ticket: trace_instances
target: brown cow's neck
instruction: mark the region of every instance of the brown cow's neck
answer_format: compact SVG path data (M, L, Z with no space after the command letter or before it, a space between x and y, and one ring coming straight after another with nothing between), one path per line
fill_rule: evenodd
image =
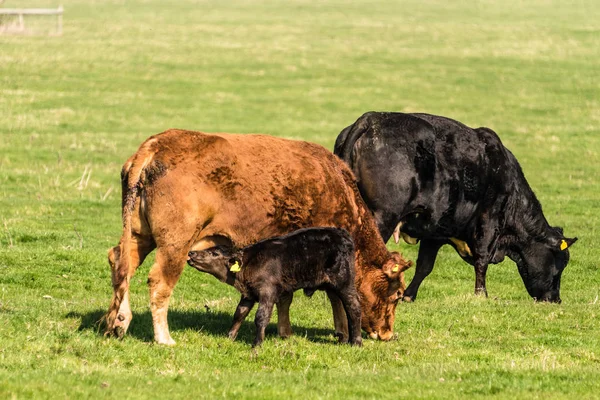
M344 178L349 186L353 189L357 209L358 223L350 233L352 234L356 250L357 274L358 275L362 274L363 270L369 268L375 268L380 269L386 261L390 258L389 253L383 240L376 226L375 221L359 193L354 177L351 172L344 170Z

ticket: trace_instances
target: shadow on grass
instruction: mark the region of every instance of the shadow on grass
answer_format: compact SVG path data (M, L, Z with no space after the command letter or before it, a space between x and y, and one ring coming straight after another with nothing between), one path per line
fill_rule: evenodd
M191 330L207 333L214 336L221 336L226 337L232 322L233 314L211 311L207 312L197 311L187 311L169 310L168 319L170 331ZM133 318L127 334L132 337L145 342L153 342L153 330L151 313L147 311L142 313L133 313ZM100 336L104 334L104 326L103 317L106 311L97 309L86 313L70 312L64 317L71 318L80 318L81 322L78 331L94 331ZM291 325L295 335L305 337L310 341L318 343L336 344L338 339L334 339L334 328L326 329ZM241 327L236 341L252 344L256 332L253 320L247 319ZM277 329L276 324L272 322L267 326L266 337L277 337Z

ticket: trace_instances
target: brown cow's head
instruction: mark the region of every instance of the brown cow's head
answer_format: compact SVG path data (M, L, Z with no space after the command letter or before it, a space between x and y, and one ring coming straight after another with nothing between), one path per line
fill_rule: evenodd
M391 339L393 335L393 331L395 315L395 310L399 299L402 298L405 288L404 275L404 271L412 265L411 261L404 260L400 254L396 252L392 252L389 259L385 263L381 269L377 268L367 269L364 270L359 289L362 312L362 329L366 331L372 339L380 339L386 341Z

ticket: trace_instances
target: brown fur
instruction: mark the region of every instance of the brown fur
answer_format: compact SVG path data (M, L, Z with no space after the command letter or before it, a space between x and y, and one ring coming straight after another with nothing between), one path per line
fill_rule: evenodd
M156 261L149 274L150 300L156 339L159 343L172 344L166 320L169 298L186 262L188 251L205 249L219 243L243 247L266 238L284 234L300 228L315 226L332 226L347 229L354 239L356 250L356 281L361 299L363 327L370 335L386 339L391 337L398 291L404 291L403 272L410 264L397 253L388 252L370 213L361 199L352 174L344 163L327 150L315 144L261 135L209 134L179 130L170 130L149 138L125 164L122 171L123 191L123 235L118 246L109 251L114 294L107 318L107 333L125 334L131 319L128 294L130 279L147 254L156 248ZM278 303L280 335L291 334L287 313L290 298ZM337 332L347 335L347 326L340 300L332 298ZM401 265L397 271L392 271L395 264Z

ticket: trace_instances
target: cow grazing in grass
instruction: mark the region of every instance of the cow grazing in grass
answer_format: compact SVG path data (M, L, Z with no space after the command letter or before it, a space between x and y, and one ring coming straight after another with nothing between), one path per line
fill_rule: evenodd
M257 333L253 346L259 346L263 341L266 327L270 320L274 304L283 296L288 295L301 288L309 296L317 290L324 290L337 296L342 302L348 321L350 344L362 346L361 329L361 314L360 305L355 287L354 256L354 246L351 237L347 231L334 228L306 228L286 235L264 240L240 250L219 246L201 251L193 251L189 253L188 264L201 271L209 273L221 281L235 287L241 294L241 299L237 307L229 334L230 339L235 339L242 323L257 301L259 304L255 319ZM400 266L396 265L391 273L400 273Z
M335 146L335 153L349 165L356 176L360 192L373 213L382 237L387 240L393 235L397 243L399 235L411 244L421 241L414 279L405 292L405 300L410 301L416 298L419 286L432 269L440 247L445 244L451 244L463 259L474 267L476 276L475 291L487 294L485 280L488 264L501 262L506 255L515 262L529 294L537 300L560 302L560 285L561 275L569 260L569 247L577 240L564 237L562 229L550 226L545 218L540 204L525 178L518 162L493 131L487 128L472 129L456 121L436 115L370 112L365 114L339 134Z
M363 328L372 336L387 340L392 337L395 309L403 288L403 273L391 272L394 264L407 264L398 252L388 253L370 212L360 197L353 175L344 163L323 147L310 143L260 135L210 134L180 130L170 130L148 138L122 168L122 204L123 232L119 245L110 250L108 256L112 272L113 298L106 317L107 333L123 337L130 323L129 283L137 268L151 251L156 248L155 262L150 271L148 281L155 340L159 343L173 344L167 322L167 312L170 297L184 267L190 250L201 250L221 245L240 248L270 237L282 235L301 228L316 226L332 226L346 229L353 238L355 246L355 281L361 303ZM280 298L278 305L278 329L281 336L290 335L289 309L292 295ZM347 340L348 329L343 307L339 299L332 295L335 327L342 340Z

